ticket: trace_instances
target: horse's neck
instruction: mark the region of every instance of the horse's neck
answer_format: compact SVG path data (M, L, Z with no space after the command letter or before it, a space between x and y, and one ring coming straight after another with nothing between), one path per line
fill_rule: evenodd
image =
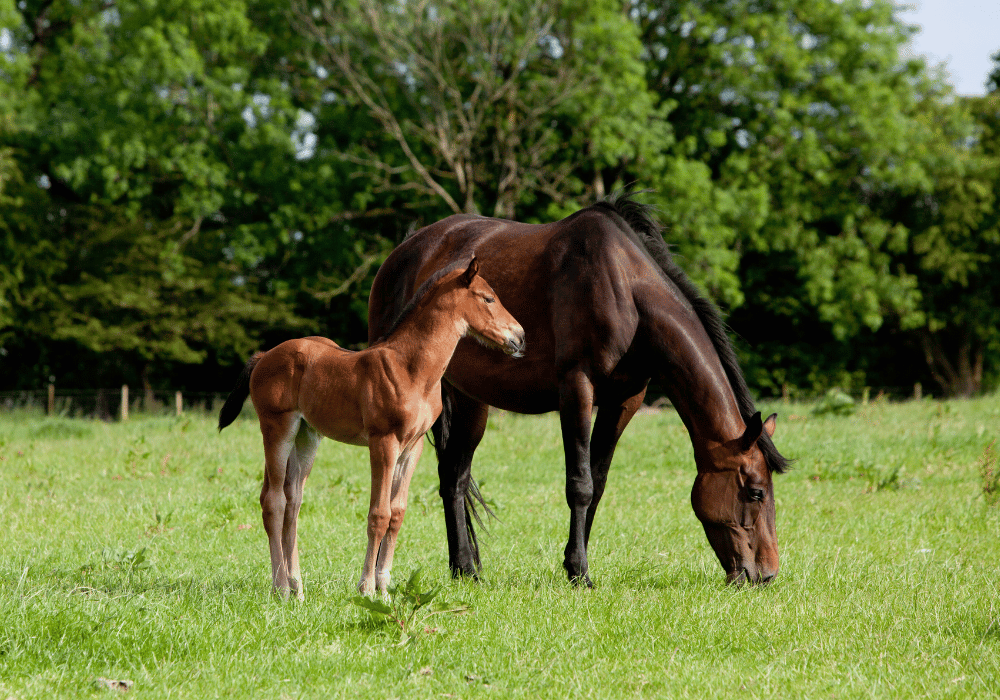
M666 392L688 430L696 452L711 445L725 443L742 435L745 427L734 393L717 352L700 322L692 322L686 313L665 311L661 308L647 320L647 327L651 330L649 340L658 363L658 370L665 379Z
M385 345L395 350L414 383L424 381L429 385L440 381L466 329L466 325L463 320L445 312L432 301L428 306L418 310L405 320L387 340Z

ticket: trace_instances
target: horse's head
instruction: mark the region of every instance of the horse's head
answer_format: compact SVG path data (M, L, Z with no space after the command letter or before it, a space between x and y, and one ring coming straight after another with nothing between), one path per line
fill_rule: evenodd
M463 317L468 324L468 334L488 346L497 347L507 354L516 357L523 357L525 345L525 332L521 325L503 306L489 283L479 273L479 264L474 255L469 265L457 278L459 288L468 292L459 302Z
M705 530L708 539L726 573L728 583L767 583L778 573L779 564L772 476L758 442L765 430L770 437L776 428L776 413L762 422L759 411L750 420L742 437L695 452L699 472L692 490L692 505Z

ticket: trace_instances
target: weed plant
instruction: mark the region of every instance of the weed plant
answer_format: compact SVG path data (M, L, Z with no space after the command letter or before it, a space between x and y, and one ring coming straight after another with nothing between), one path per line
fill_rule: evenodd
M621 441L589 547L593 590L570 587L560 566L569 523L558 417L493 414L474 470L499 517L481 539L485 568L480 582L450 580L433 453L429 448L413 480L410 506L396 555L397 614L409 626L403 646L399 623L352 603L364 549L369 472L365 450L323 441L300 516L300 549L307 599L301 604L272 598L267 550L258 505L262 459L259 432L251 416L219 435L210 416L141 417L122 424L0 413L0 698L10 698L299 698L654 698L817 698L996 697L1000 692L1000 506L996 505L996 456L988 447L1000 435L1000 396L969 401L870 403L851 414L815 413L808 404L761 406L779 412L777 446L797 463L775 481L782 572L770 586L729 588L688 502L695 471L689 441L679 418L669 410L637 416ZM431 609L406 601L426 601L426 593L469 605L467 613L420 617Z

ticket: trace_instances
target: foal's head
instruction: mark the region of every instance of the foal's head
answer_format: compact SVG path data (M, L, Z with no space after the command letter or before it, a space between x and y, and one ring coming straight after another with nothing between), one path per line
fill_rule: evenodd
M763 423L759 412L750 418L744 434L738 438L711 448L711 454L696 454L699 472L691 494L692 505L697 516L702 523L708 539L727 575L729 583L767 583L777 574L779 565L772 477L763 453L757 444L765 430L770 437L777 426L774 413Z
M485 345L498 348L507 354L516 357L522 357L524 353L525 341L524 329L510 313L503 307L489 283L479 275L479 262L474 256L468 267L457 276L458 299L457 303L458 313L467 325L466 334L473 337Z

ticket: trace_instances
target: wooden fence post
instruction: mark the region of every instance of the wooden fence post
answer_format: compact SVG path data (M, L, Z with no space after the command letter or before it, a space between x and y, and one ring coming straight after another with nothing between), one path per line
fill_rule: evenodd
M54 383L48 383L48 390L47 415L50 416L54 415L55 392L55 388Z
M183 405L182 392L178 390L175 395L176 416L182 416L182 411Z
M913 399L919 401L922 397L922 386L920 382L915 382L913 389Z
M129 406L129 392L128 385L126 384L122 386L121 395L121 419L123 422L128 420Z

